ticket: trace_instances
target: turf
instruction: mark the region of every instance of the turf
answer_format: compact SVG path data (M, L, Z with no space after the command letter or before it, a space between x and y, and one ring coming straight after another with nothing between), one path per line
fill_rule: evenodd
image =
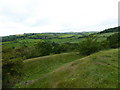
M24 65L23 70L25 74L23 78L24 78L20 83L16 85L16 87L20 87L24 86L24 82L28 80L32 81L38 79L39 77L43 77L44 76L48 73L51 72L57 68L58 68L67 63L83 57L83 56L78 55L74 52L70 53L65 53L52 55L40 57L26 60L24 61Z
M77 58L75 53L67 53L54 55L42 57L43 58L38 58L34 59L26 60L24 64L25 64L24 70L28 76L23 80L29 80L29 84L25 85L24 85L22 81L21 84L18 84L19 87L34 88L114 88L118 87L118 49L110 49L112 50L101 51L97 53L82 58L81 56L77 56Z

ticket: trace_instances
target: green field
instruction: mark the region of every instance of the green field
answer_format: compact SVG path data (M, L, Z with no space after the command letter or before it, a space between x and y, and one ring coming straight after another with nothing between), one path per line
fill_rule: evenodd
M2 44L9 47L18 47L23 45L23 44L28 46L32 46L39 42L44 41L41 39L17 39L19 40L11 41L3 42Z
M120 34L117 26L116 28L107 29L103 31L99 32L84 32L78 33L80 32L58 33L28 33L20 35L12 35L4 37L2 37L2 42L0 42L0 43L2 47L2 68L3 72L2 72L4 77L2 78L3 82L3 88L7 88L5 87L12 88L118 88L118 48L120 47L120 43L117 41L120 41Z
M19 46L23 44L26 44L28 46L32 46L36 43L40 41L45 41L43 40L48 41L55 42L60 44L63 43L68 43L66 42L73 43L78 43L82 41L83 39L84 41L84 36L87 35L92 34L94 33L82 33L84 34L76 33L71 34L67 33L66 34L62 33L55 33L57 34L53 33L55 34L44 33L43 34L39 34L26 37L28 38L22 39L17 39L13 41L8 41L1 43L4 45L11 47L15 47ZM98 38L98 41L101 41L106 40L107 37L117 32L109 32L111 33L96 34L95 34ZM47 37L47 39L33 39L36 37L41 37L42 35L43 38ZM30 37L35 37L31 39ZM82 38L79 38L80 37Z
M37 58L35 58L24 61L24 69L25 75L24 80L20 83L15 86L18 87L37 88L114 88L118 87L118 49L113 49L109 50L101 51L100 52L93 54L89 56L84 57L76 54L75 52L71 53L66 53L53 55ZM29 82L28 84L23 83L26 81L30 81Z

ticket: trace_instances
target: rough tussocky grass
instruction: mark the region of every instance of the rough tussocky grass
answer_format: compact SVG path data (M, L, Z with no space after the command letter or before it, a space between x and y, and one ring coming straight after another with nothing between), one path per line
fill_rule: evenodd
M47 75L47 73L51 72L57 68L60 68L58 67L62 66L67 63L83 57L84 56L77 55L76 52L71 52L73 53L65 53L52 55L40 57L26 60L24 62L24 66L23 70L25 73L23 81L20 82L22 83L20 83L15 86L20 87L24 86L24 82L28 80L30 81L30 82L35 80L46 75Z
M25 86L25 87L32 88L117 88L118 86L118 49L110 49L112 50L101 51L99 52L86 57L73 61L66 64L64 64L60 67L56 67L56 69L53 69L49 71L51 72L45 73L42 77L42 75L35 80L33 80L30 84ZM35 66L30 65L31 67L32 68L28 67L28 70L33 68L33 70ZM48 63L53 60L52 59L48 62L47 60L46 63ZM37 66L37 59L36 61L35 60ZM50 69L50 67L46 67L48 68ZM46 72L46 70L44 71ZM38 73L37 71L36 73ZM54 60L54 57L53 58Z

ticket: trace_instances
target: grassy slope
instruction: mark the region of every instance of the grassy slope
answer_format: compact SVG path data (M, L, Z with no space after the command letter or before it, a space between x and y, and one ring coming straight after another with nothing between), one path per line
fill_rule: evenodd
M117 86L118 80L118 50L116 49L111 49L113 50L102 51L89 56L85 57L81 59L77 60L71 62L61 66L61 67L54 69L49 70L52 72L47 73L42 76L38 77L40 78L36 80L31 82L32 83L28 85L25 87L36 88L34 87L39 88L74 88L74 87L81 88L114 88L119 86ZM37 65L39 61L37 61L37 60L33 62L36 63L36 66L29 65L29 64L33 64L29 62L28 67L25 67L29 69L27 70L32 73L31 70L32 69L33 69L38 66ZM47 60L46 61L47 64L51 63L51 64L53 63L52 59L50 60L51 59ZM48 64L44 69L46 73L46 69L50 69L51 68ZM55 62L53 65L56 64ZM37 68L41 69L40 68L40 67ZM43 66L45 67L44 64ZM66 60L68 60L67 58ZM33 73L32 75L34 75ZM62 58L61 59L62 61Z
M26 60L24 63L24 66L23 71L25 72L25 76L23 78L25 79L19 84L15 86L20 87L24 86L24 82L28 80L30 80L30 82L44 76L48 73L51 72L57 68L58 68L63 65L74 60L84 57L79 55L78 55L74 52L70 53L65 53L52 55L40 57Z

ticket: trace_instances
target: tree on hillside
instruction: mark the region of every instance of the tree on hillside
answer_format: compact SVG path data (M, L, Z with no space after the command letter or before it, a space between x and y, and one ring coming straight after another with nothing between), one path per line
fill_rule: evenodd
M66 42L68 43L63 43L62 46L63 51L66 52L70 52L75 50L78 49L78 44L76 43L72 43Z
M112 48L116 48L120 47L120 32L116 33L108 37L107 39L109 43L109 46Z
M52 53L57 54L58 54L62 52L62 48L60 44L53 42L52 43Z
M79 52L84 55L89 55L98 51L101 49L100 43L97 41L97 37L92 35L89 35L85 40L81 42L79 48Z
M2 84L3 88L11 87L14 86L15 83L20 82L18 81L22 79L23 72L22 71L22 60L23 60L21 56L20 58L20 53L15 50L15 49L5 46L3 46L2 49L2 77L3 75L2 80Z
M109 49L110 48L109 43L109 41L108 40L104 40L100 42L101 48L102 49Z
M42 41L44 42L40 42L35 45L36 55L37 56L42 56L49 55L51 53L52 49L51 43L46 41Z

